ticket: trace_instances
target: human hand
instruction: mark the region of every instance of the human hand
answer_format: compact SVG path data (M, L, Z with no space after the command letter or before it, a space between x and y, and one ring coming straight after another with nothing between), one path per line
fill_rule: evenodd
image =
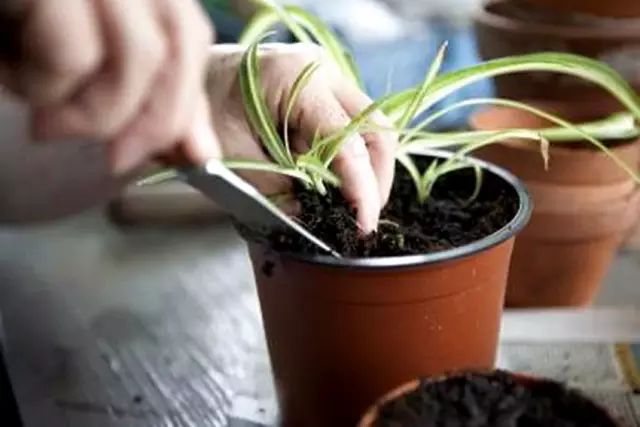
M303 90L290 116L288 125L293 149L298 152L304 152L317 131L323 137L347 126L354 117L373 102L345 77L338 70L317 46L300 44L291 45L277 44L264 44L260 46L260 72L265 99L278 127L282 129L289 92L301 71L310 63L317 60L321 61L321 65ZM396 136L390 132L377 132L353 136L344 143L332 166L342 181L341 189L347 201L358 210L357 221L364 233L376 229L380 211L388 199L394 175ZM235 45L216 45L211 50L207 90L216 129L224 157L268 160L246 120L238 77L238 69L245 49ZM243 177L251 182L265 194L279 194L289 191L292 183L282 176L256 172L239 172ZM391 128L389 120L382 113L375 113L369 118L379 126Z
M179 143L183 144L188 155L195 161L203 161L218 154L204 91L204 78L209 46L212 41L212 29L196 0L1 0L0 17L12 24L14 45L10 56L0 61L0 83L28 102L32 109L32 128L36 139L88 138L108 141L112 168L117 175L128 172L156 154L168 151Z

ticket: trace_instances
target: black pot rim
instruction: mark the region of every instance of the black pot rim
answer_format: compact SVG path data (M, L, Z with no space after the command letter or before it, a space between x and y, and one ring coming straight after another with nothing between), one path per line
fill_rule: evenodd
M563 25L555 23L533 23L522 20L491 10L491 7L503 2L503 0L491 0L482 5L474 14L474 20L478 23L511 31L515 22L519 23L517 32L532 34L543 34L548 37L559 37L567 39L599 39L603 38L611 40L628 39L638 39L638 27L640 24L640 18L596 18L601 21L604 25L597 26L579 25ZM604 24L610 22L612 24Z
M533 208L533 203L527 189L522 181L510 172L496 165L473 157L468 157L472 163L501 178L513 187L519 200L518 210L510 222L495 232L481 239L463 246L426 254L386 257L352 258L338 258L328 255L307 255L285 252L275 252L280 256L304 263L337 268L375 270L418 267L455 260L467 257L492 248L512 238L524 228L530 219ZM411 154L433 157L450 158L454 153L441 150L425 149L418 153Z

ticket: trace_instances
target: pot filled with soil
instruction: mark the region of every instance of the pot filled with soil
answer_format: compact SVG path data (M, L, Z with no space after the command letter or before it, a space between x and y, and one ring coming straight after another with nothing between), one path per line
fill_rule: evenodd
M607 411L579 392L554 381L515 374L503 371L486 373L468 373L437 379L414 380L389 393L367 412L360 422L359 427L425 427L458 426L549 427L618 427L622 426Z
M547 169L540 156L539 148L518 140L509 140L478 151L480 157L503 166L524 180L532 195L535 207L531 222L518 239L514 250L506 299L506 305L514 307L549 306L584 306L592 302L597 293L623 237L635 221L640 194L632 177L602 151L580 141L552 144L549 152L550 162ZM503 107L494 107L476 113L471 119L473 129L490 130L525 127L542 128L550 126L549 122L527 112ZM634 169L639 161L640 151L637 139L607 141L609 148L616 157ZM576 121L590 119L577 109L572 109L568 104L552 103L539 104L539 108Z
M612 18L623 18L640 17L640 3L635 0L612 0L608 1L596 0L514 0L514 2L529 5L535 5L547 8L551 11L565 13L596 16Z
M640 91L640 17L616 20L571 14L563 14L551 9L523 3L503 1L489 1L476 13L475 22L478 47L481 57L486 60L512 55L548 51L572 53L600 60L610 65L625 77L636 89ZM622 109L613 99L600 88L579 78L548 72L528 72L495 77L497 95L513 99L540 99L584 102L600 114L614 112ZM608 7L610 2L599 2Z
M311 231L345 256L339 259L318 254L304 242L288 234L272 234L268 245L252 245L251 253L270 355L285 426L353 426L368 403L394 385L420 375L436 375L468 369L491 369L494 364L508 268L514 235L526 224L531 207L526 191L520 182L508 173L487 163L475 161L485 172L482 189L475 201L468 203L468 197L475 187L473 170L458 171L439 180L429 201L422 205L417 203L411 179L399 170L389 204L384 210L378 232L364 239L359 234L351 213L337 193L322 198L304 191L297 193L302 205L301 220ZM433 152L432 156L445 159L450 153Z

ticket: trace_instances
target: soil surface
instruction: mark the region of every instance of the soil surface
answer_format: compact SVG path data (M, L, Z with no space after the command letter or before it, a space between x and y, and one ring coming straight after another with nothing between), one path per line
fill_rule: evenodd
M414 184L403 168L398 168L390 200L381 215L381 220L377 231L364 237L356 224L354 210L348 206L338 190L332 189L325 197L297 186L296 195L302 206L301 214L297 217L311 232L346 257L373 257L423 254L458 247L478 240L493 233L508 224L516 214L519 204L518 197L514 189L502 179L490 173L484 173L482 190L476 199L469 203L475 184L474 170L463 170L444 176L437 182L429 199L423 205L417 202ZM293 233L278 232L269 237L273 249L280 252L314 254L318 252L315 247Z
M440 382L422 381L418 389L382 407L375 427L536 427L617 427L605 412L579 393L568 389L561 384L549 381L533 382L526 387L518 383L510 373L498 371L492 374L468 374Z

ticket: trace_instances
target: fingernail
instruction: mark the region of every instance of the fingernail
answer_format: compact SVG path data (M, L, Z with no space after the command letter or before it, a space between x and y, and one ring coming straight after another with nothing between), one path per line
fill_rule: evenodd
M209 122L205 120L198 120L195 127L194 143L197 145L199 154L205 161L213 158L217 158L221 157L220 148L217 136L215 134Z
M189 137L186 142L191 145L192 153L196 160L203 163L212 158L219 158L222 156L220 143L211 123L208 105L205 101L198 109L194 122L190 131Z
M367 213L367 212L361 210L358 213L358 224L363 233L363 234L367 235L377 230L379 216L379 212L377 211Z

